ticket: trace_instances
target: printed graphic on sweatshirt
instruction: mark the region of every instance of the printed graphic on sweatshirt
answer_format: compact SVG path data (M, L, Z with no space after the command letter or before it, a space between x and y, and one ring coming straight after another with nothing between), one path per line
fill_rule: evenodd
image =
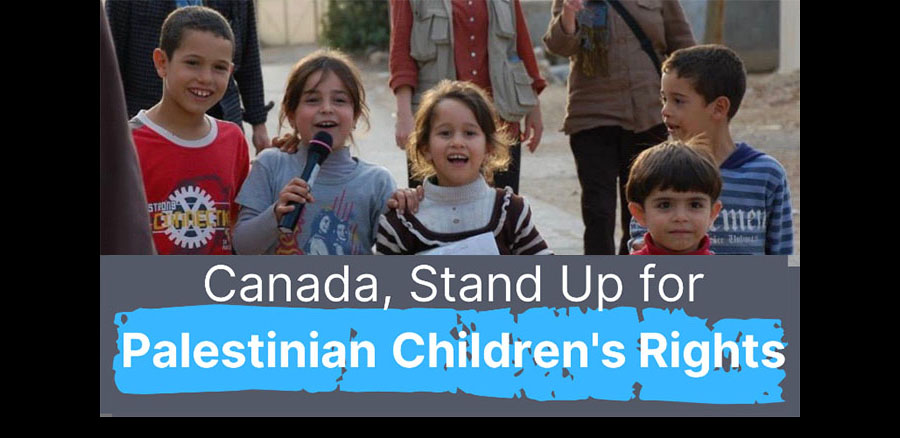
M230 244L225 232L230 226L229 203L217 201L215 195L199 185L188 183L174 189L165 201L148 204L152 231L159 253L203 253L205 249L215 244L217 238L222 240L222 249L230 250ZM169 245L161 245L167 241ZM165 236L165 241L160 237Z
M320 211L313 219L310 224L309 238L303 245L303 251L309 255L353 255L362 253L357 230L356 213L352 202L346 200L346 189L340 195L335 198L331 206Z
M767 220L766 211L762 209L727 209L723 208L708 230L712 247L746 248L746 252L738 251L745 254L755 253L754 249L764 249L767 229Z

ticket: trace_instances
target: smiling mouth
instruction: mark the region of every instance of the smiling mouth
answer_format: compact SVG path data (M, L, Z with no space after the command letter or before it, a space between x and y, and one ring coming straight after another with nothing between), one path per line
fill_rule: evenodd
M468 162L468 157L461 155L458 154L448 155L447 161L451 163L456 163L463 164Z
M212 92L208 90L196 89L189 89L188 91L193 95L200 98L206 98L212 95L213 94Z
M314 125L317 128L325 129L332 128L337 126L337 123L331 121L327 121L325 122L320 122Z

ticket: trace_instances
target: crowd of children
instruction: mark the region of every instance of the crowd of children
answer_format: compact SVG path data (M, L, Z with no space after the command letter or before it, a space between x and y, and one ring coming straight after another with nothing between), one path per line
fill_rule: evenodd
M414 175L425 182L418 190L398 189L388 169L352 156L350 149L358 122L369 123L366 96L358 70L349 58L335 50L320 50L301 59L289 74L279 120L292 130L274 142L281 147L264 149L250 165L248 145L238 125L208 116L206 112L222 98L233 69L234 37L227 21L213 9L193 6L176 9L165 21L153 61L163 84L163 96L156 105L137 114L130 123L143 177L152 235L158 254L418 254L487 236L492 250L478 254L553 255L534 222L528 201L508 188L491 186L493 174L509 165L509 148L513 143L486 92L470 82L444 80L424 94L407 147ZM731 138L729 123L738 110L745 90L746 72L736 53L718 44L678 49L662 64L662 116L671 140L643 151L634 162L626 187L628 208L632 216L632 254L790 254L793 250L790 194L784 170L775 159ZM308 181L300 178L307 161L309 143L318 132L327 132L333 140L330 154ZM280 219L300 205L305 208L294 232L279 231Z

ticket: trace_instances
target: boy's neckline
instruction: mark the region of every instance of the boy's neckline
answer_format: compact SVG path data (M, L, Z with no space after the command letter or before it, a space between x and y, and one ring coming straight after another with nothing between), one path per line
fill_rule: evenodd
M177 119L171 114L168 115L172 117L163 117L162 109L166 103L162 101L145 111L147 119L151 121L154 125L159 127L183 141L192 142L198 141L207 138L214 128L215 124L211 117L205 113L201 115L194 121L182 124L173 122ZM202 135L197 135L196 132L202 132ZM196 116L191 115L191 120Z
M201 148L207 146L213 142L218 134L218 127L213 118L208 115L203 115L208 127L208 131L205 136L195 140L190 140L180 137L165 127L150 118L149 110L140 110L136 117L145 125L158 134L175 144L187 148Z

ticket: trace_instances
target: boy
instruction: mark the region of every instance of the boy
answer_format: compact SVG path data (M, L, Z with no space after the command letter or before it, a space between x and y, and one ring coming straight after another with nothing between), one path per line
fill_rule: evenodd
M728 126L739 107L746 88L746 75L742 61L732 50L720 45L701 45L675 51L662 65L662 116L671 138L684 141L701 134L710 141L705 149L711 153L720 169L723 181L721 215L715 219L709 233L711 248L716 254L791 254L793 250L792 214L788 182L782 165L774 158L752 148L745 143L734 143ZM634 249L640 248L645 230L632 220L631 235Z
M644 247L631 254L640 255L712 255L707 231L723 205L718 199L722 186L721 176L710 155L703 149L676 141L663 143L643 151L633 162L626 188L629 211L639 224L650 230L644 236Z
M143 177L154 244L159 254L232 254L230 228L237 216L238 209L234 199L249 171L249 147L239 127L233 123L215 119L204 114L224 96L233 66L234 37L228 23L217 11L203 7L187 7L171 12L162 26L160 45L153 53L153 60L157 73L163 80L163 96L157 104L148 110L139 112L130 122Z

